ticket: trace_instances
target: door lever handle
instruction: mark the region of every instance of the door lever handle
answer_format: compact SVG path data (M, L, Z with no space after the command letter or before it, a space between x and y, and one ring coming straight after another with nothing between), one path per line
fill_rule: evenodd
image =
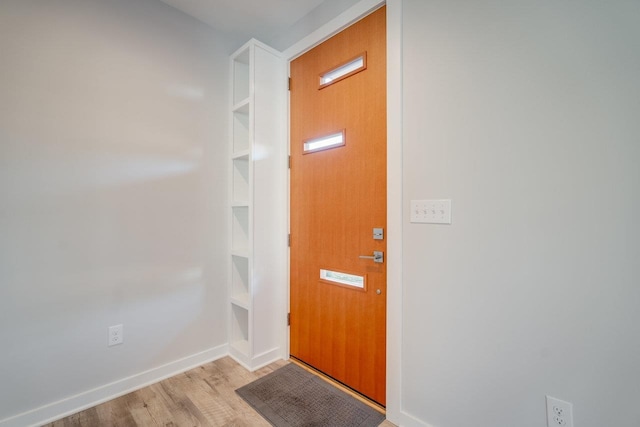
M384 256L382 251L374 251L372 256L362 255L359 256L359 258L364 259L371 259L376 263L383 263L384 261Z

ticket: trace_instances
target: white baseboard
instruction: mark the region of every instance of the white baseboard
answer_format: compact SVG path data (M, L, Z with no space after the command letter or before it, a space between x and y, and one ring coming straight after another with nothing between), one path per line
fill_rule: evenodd
M252 372L278 360L283 360L284 358L279 347L258 355L250 359L243 354L231 348L229 354L230 357L248 370Z
M435 427L403 411L400 411L400 419L398 425L401 427Z
M283 359L280 348L276 348L269 351L263 353L254 357L252 361L252 371L259 369L269 364L278 360L282 360Z
M224 344L183 358L149 370L113 382L93 389L2 420L0 420L0 427L12 427L35 426L45 424L105 402L186 371L228 355L229 351L228 345Z

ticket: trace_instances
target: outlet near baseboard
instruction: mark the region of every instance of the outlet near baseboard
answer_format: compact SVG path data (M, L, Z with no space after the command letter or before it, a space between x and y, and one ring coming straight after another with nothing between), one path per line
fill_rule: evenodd
M573 427L572 404L550 396L546 396L547 418L547 423L548 427Z
M111 326L108 329L108 346L112 346L124 343L123 342L123 324Z

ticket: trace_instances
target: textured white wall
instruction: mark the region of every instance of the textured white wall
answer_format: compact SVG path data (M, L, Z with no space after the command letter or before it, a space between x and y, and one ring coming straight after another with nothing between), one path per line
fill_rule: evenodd
M640 309L640 224L640 3L636 1L557 0L467 0L405 0L403 15L404 138L403 149L404 263L403 410L436 427L495 426L539 427L546 425L544 394L573 402L576 427L637 426L640 419ZM450 226L409 224L410 199L452 198L453 222Z
M221 36L199 22L155 0L75 1L8 0L0 2L0 415L2 419L226 343L226 236L228 51ZM124 345L107 348L107 326L124 323Z

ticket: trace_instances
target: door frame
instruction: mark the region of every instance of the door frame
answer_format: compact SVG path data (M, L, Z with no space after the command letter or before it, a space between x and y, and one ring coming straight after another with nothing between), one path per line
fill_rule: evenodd
M387 342L386 415L388 420L395 424L411 422L408 414L402 413L401 395L402 365L402 258L403 207L402 184L402 30L402 0L362 0L283 52L288 77L291 61L385 4L387 8L387 161L387 250L386 258L387 266ZM288 153L290 153L290 101L287 93L286 127L287 131ZM288 175L287 184L287 214L288 228L290 223L290 181ZM289 257L287 259L287 305L290 297ZM287 329L286 355L289 356L289 329Z

